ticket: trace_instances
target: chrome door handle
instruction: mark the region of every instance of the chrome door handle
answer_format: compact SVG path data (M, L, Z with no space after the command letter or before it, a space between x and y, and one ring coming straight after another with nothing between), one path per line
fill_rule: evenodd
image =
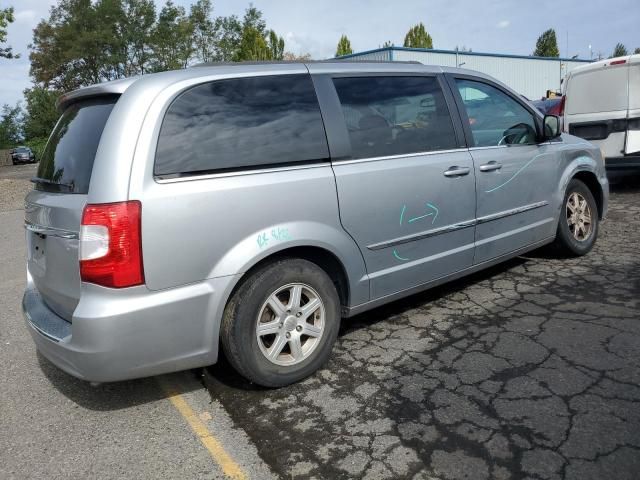
M479 167L480 171L485 172L495 171L501 169L502 165L502 164L498 163L495 161L490 161L489 163L482 165Z
M447 177L455 177L467 175L471 172L469 167L464 167L452 166L442 174Z

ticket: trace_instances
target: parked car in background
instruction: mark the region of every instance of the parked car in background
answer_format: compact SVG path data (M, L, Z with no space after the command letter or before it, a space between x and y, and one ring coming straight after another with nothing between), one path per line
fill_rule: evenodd
M29 163L35 163L36 161L35 156L31 149L27 147L21 146L11 151L11 156L13 165Z
M562 96L551 98L543 98L539 100L535 100L530 102L544 115L552 115L561 116Z
M284 386L312 374L328 359L343 319L487 267L549 243L570 255L586 255L596 242L599 222L607 212L608 186L600 151L586 141L560 132L558 117L544 116L507 86L480 72L410 63L321 62L203 66L104 83L65 94L58 102L62 114L46 146L25 209L28 274L22 306L29 331L42 354L68 373L93 382L115 381L210 365L217 361L220 345L233 368L253 382L268 387Z
M590 141L600 147L605 158L606 169L614 171L640 171L640 54L607 59L576 68L569 72L565 80L564 123L565 131Z

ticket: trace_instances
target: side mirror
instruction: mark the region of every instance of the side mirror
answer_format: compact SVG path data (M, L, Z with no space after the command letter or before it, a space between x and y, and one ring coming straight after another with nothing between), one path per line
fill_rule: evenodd
M544 134L543 136L544 140L550 140L556 138L561 134L559 117L552 115L545 115L543 120L544 130Z

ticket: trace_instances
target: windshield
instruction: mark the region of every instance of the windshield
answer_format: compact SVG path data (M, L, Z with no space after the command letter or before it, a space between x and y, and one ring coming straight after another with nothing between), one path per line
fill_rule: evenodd
M43 152L35 181L36 189L46 191L87 194L97 148L106 122L118 97L108 97L86 100L70 105L63 113L55 127Z

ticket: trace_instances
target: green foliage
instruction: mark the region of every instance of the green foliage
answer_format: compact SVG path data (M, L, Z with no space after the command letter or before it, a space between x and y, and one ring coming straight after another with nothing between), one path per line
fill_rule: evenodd
M236 15L214 18L212 0L197 0L191 5L188 15L183 7L170 0L156 13L155 0L60 0L51 8L49 18L42 21L35 27L31 55L31 75L35 83L42 87L62 92L99 82L152 72L183 68L194 62L261 60L282 59L284 54L284 39L267 28L261 12L250 4L241 21Z
M193 52L192 37L194 30L193 25L190 20L186 15L183 7L174 5L171 0L167 0L166 4L161 10L155 27L152 33L153 53L151 62L153 71L162 71L183 68L185 68L188 64Z
M422 22L409 29L405 37L404 42L404 47L432 49L433 47L432 37L430 35L426 30L424 25Z
M554 29L548 29L540 35L536 43L536 47L533 53L534 56L545 57L559 57L559 49L557 43L556 34Z
M213 8L211 0L198 0L195 4L191 5L189 18L193 26L193 32L194 54L201 62L211 62L215 60L216 54L216 25L213 16Z
M640 47L637 48L636 47L633 53L636 54L640 54Z
M52 7L49 21L42 20L34 30L34 37L30 56L31 64L31 74L37 82L41 82L46 87L51 86L59 90L67 91L86 85L123 77L123 68L121 68L123 41L117 29L118 23L122 16L121 0L99 0L94 4L89 0L60 0L57 6Z
M0 9L0 45L6 42L7 36L7 26L14 21L14 11L13 7L9 7L4 9ZM0 46L0 58L5 58L9 59L14 58L18 58L21 56L18 54L14 54L11 46L3 47Z
M123 68L123 76L129 76L143 74L149 72L152 55L153 34L156 20L156 8L153 0L124 0L122 4L122 16L119 22L118 34L121 40L121 45Z
M26 104L23 127L25 139L29 140L42 138L46 139L50 134L58 119L59 114L56 108L56 101L59 95L58 92L37 86L24 90Z
M270 60L283 60L285 43L283 38L278 36L274 30L270 30L268 36L268 47L270 54Z
M336 57L346 55L352 54L353 52L350 42L346 35L342 35L338 43L335 55Z
M216 54L214 58L217 61L233 61L239 48L242 38L243 28L242 24L236 15L232 15L227 17L217 17L214 23L215 32L216 32L215 38Z
M612 56L609 58L624 56L628 55L628 52L625 46L621 43L617 43L615 47Z
M9 148L17 146L22 141L21 115L22 111L19 105L12 107L7 104L4 104L0 114L0 148Z
M394 45L390 40L386 41L382 44L381 48L386 48L393 47Z

